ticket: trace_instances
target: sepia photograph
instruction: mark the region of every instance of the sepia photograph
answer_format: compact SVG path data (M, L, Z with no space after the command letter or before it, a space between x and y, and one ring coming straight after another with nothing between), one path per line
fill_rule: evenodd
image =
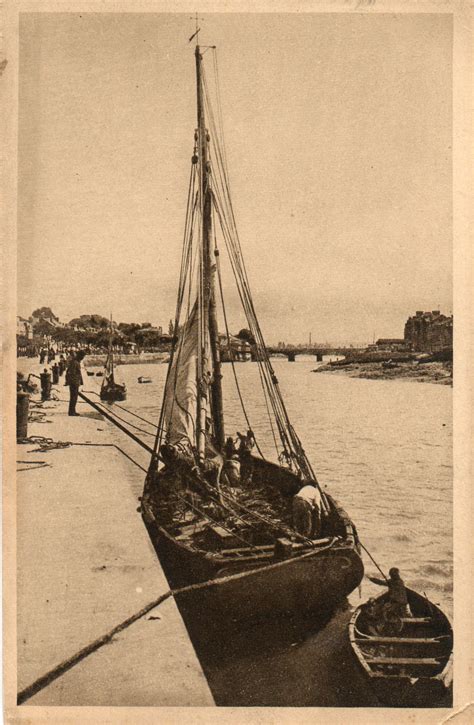
M14 565L6 640L14 692L8 722L172 722L159 708L188 708L179 721L211 722L223 708L251 719L254 707L266 723L286 713L290 722L405 722L443 722L468 702L455 691L467 671L453 648L462 638L462 586L453 593L455 573L469 588L470 562L455 546L455 532L467 531L468 473L455 462L468 440L452 415L466 410L464 363L457 358L467 314L456 301L456 270L464 257L456 255L456 99L455 21L452 9L372 12L372 1L331 12L312 7L258 10L145 6L19 6L16 18L17 62L3 65L4 76L17 73L15 235L11 238L13 291L11 369L16 376L16 444L5 492ZM455 496L466 512L458 519Z

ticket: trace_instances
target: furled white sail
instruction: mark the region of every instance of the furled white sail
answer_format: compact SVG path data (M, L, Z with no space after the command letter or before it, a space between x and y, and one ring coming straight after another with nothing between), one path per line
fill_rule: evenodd
M186 442L195 447L196 439L197 391L197 374L199 335L199 318L196 304L181 331L175 350L165 390L163 422L167 442L173 444ZM209 355L206 353L206 358L203 362L204 376L204 383L208 382L210 376ZM209 349L208 342L205 350Z
M110 348L109 350L105 365L105 372L104 382L106 381L105 380L109 380L113 381L114 374L113 361L113 354Z

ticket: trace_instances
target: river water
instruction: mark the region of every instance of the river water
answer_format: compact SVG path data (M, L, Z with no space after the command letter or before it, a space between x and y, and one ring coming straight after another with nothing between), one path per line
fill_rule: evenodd
M338 374L313 374L316 364L313 358L300 357L292 364L281 358L272 361L292 421L322 485L341 502L356 524L362 541L382 567L399 566L407 583L419 591L424 591L450 615L452 610L452 389L446 386L401 380L364 380ZM161 364L120 366L116 376L127 383L128 397L124 406L152 421L157 422L167 365ZM274 447L263 398L258 392L258 366L253 363L239 363L236 367L249 418L261 447L269 457L274 457ZM230 434L247 429L229 366L224 365L224 394L226 405L226 431ZM152 384L138 384L138 376L151 376ZM367 570L376 572L375 567L367 560Z
M398 565L406 584L424 593L452 617L452 389L446 386L403 380L364 380L338 374L313 374L317 365L314 358L300 356L291 364L285 359L274 359L273 364L292 421L321 483L347 510L357 527L361 540L385 571ZM279 642L276 654L262 648L262 629L238 645L235 641L224 660L215 649L201 652L199 643L195 643L218 704L295 704L352 705L371 704L369 695L349 694L328 685L334 664L333 651L339 616L345 624L348 615L340 612L326 627L305 635L287 628L281 637L272 628L272 640ZM125 407L157 423L167 366L162 364L120 366L116 378L125 381L129 390ZM272 456L272 435L268 425L264 399L259 393L258 365L249 362L236 364L236 369L252 427L265 454ZM223 382L226 405L226 433L231 435L246 428L230 366L225 365ZM323 682L318 695L308 695L307 669L309 660L316 657ZM281 669L284 682L293 666L291 694L275 688L275 676L268 680L268 671ZM379 592L380 588L364 579L361 594L356 591L350 597L351 607ZM379 575L373 563L364 555L366 573ZM153 378L150 384L139 384L137 378L142 375ZM258 651L251 651L250 641L259 642ZM135 419L136 424L150 431L150 426ZM240 690L232 686L236 679L241 683Z

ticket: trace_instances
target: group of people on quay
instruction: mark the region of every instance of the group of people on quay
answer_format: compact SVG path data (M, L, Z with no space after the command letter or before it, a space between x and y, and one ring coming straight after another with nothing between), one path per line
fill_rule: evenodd
M52 347L48 347L46 348L41 348L39 355L39 361L41 365L45 363L49 364L55 361L56 357L59 353ZM60 356L64 358L63 354Z
M40 349L39 356L40 365L48 364L51 367L45 367L39 376L41 388L41 399L43 403L51 398L52 386L60 383L65 374L64 385L69 387L70 395L68 415L73 416L80 415L76 411L76 406L80 387L83 383L83 373L81 364L86 354L86 350L69 349L65 349L61 352L50 347ZM24 380L22 374L17 377L17 386L18 390L25 390L28 381Z

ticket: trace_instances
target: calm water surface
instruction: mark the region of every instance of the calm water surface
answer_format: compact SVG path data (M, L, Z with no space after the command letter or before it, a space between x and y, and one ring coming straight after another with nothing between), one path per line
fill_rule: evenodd
M343 504L357 526L362 541L386 572L390 566L399 566L406 583L440 605L452 617L452 389L444 386L415 382L353 379L342 374L314 374L315 359L301 357L293 364L276 358L273 363L292 421L313 464L320 482ZM186 617L185 622L216 702L220 706L276 706L375 707L379 704L356 663L348 642L347 627L352 608L381 589L364 578L360 593L356 590L330 619L291 617L278 622L273 618L229 632L225 616L217 623L209 622L199 611ZM157 422L167 367L164 363L121 366L116 375L127 383L129 397L123 405L151 421ZM236 365L251 424L266 455L272 457L272 435L269 427L256 364L242 363ZM224 389L226 404L226 430L229 435L246 429L230 366L224 364ZM111 431L118 444L146 469L150 455L111 425ZM115 407L115 411L143 429L136 434L151 443L150 426ZM129 483L138 499L142 492L142 481L133 474ZM374 564L364 555L366 573L378 575ZM88 378L88 389L98 388L101 378ZM138 384L140 374L152 377L152 384Z
M398 566L407 583L441 605L448 615L452 616L452 389L446 386L402 380L396 381L354 379L342 374L316 374L312 372L316 366L314 359L301 356L294 364L276 358L273 363L290 417L308 454L321 484L342 503L356 524L362 541L382 567ZM127 383L128 397L125 406L152 421L157 422L167 365L161 364L120 366L116 376ZM239 363L236 368L249 417L259 442L266 455L274 457L273 440L266 413L265 403L259 391L258 366L253 363ZM226 432L231 435L246 428L230 366L224 365L224 392L226 404ZM363 599L379 589L363 580ZM141 375L152 377L152 384L139 384L136 379ZM377 574L374 565L365 556L366 572ZM357 591L350 600L356 605L359 599Z

